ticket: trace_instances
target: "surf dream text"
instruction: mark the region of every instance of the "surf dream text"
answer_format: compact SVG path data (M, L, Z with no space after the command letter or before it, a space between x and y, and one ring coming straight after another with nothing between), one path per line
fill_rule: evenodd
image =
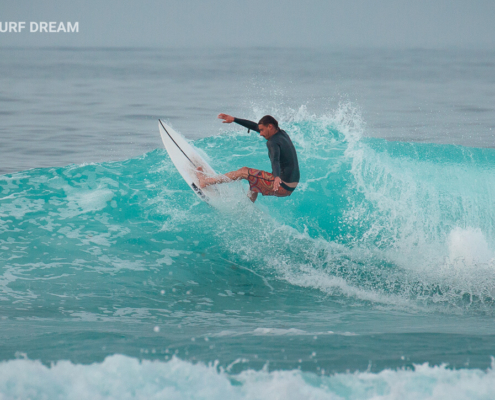
M40 21L42 22L29 22L29 32L32 33L79 33L79 22L46 22ZM27 24L25 21L13 22L0 22L0 33L21 33L25 29L27 29Z

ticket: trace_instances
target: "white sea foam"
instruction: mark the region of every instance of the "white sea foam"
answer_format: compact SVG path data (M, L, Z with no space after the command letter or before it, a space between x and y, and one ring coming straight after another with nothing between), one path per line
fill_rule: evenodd
M169 249L164 249L159 252L154 251L156 253L162 256L162 257L156 260L156 263L161 265L164 264L169 266L173 264L174 262L173 257L178 257L183 254L188 255L193 253L190 251L179 250Z
M413 370L384 370L378 373L365 372L341 373L330 375L307 373L297 370L285 371L281 370L269 372L265 369L258 371L248 369L236 375L230 374L216 365L194 364L175 358L167 362L140 360L121 355L114 355L106 358L103 362L89 365L74 364L68 361L59 361L48 367L37 361L22 359L0 362L0 399L62 399L67 400L90 399L205 399L253 399L288 400L311 399L320 400L365 399L384 400L467 399L471 400L495 398L495 376L494 365L486 371L475 369L450 370L443 366L416 365Z
M338 292L367 301L417 308L418 304L432 299L431 293L435 291L434 302L452 306L459 311L458 305L469 306L474 300L478 304L491 301L495 294L495 250L490 202L494 195L493 172L491 164L479 166L468 150L454 150L450 148L435 149L437 157L450 157L448 163L423 155L421 147L396 146L362 140L364 125L357 108L350 103L341 103L333 113L318 117L309 115L303 107L291 117L293 121L314 120L311 127L304 127L304 133L299 135L298 127L294 127L294 139L302 150L301 158L314 156L309 146L327 146L332 138L326 139L326 131L332 126L345 136L345 157L329 161L329 166L320 175L301 184L300 189L305 190L316 182L334 174L335 162L350 162L350 174L355 185L350 207L345 212L341 222L357 229L339 256L334 243L323 244L316 240L308 248L315 247L314 256L304 248L300 252L307 253L304 262L290 265L280 257L270 263L291 283L306 287L314 287L331 294ZM348 273L367 265L371 259L382 260L397 267L390 271L383 269L381 278L375 282L347 274L335 277L332 271L321 267L325 263L329 265L349 259L355 261ZM467 162L457 163L455 156L467 158ZM305 162L306 174L311 163ZM336 193L325 193L329 199ZM359 252L369 253L363 258ZM317 254L328 254L324 259ZM325 152L336 151L330 147Z
M353 336L357 336L357 334L352 332L344 332L322 331L307 331L295 328L290 328L286 329L282 328L260 327L249 331L240 331L226 330L216 333L208 334L207 337L220 337L249 336L321 336L330 335Z
M436 149L435 159L421 153L424 149L405 144L393 156L388 150L387 144L377 150L362 141L347 147L346 154L352 164L351 171L358 190L366 198L366 202L356 201L345 216L348 223L366 226L365 234L354 239L358 246L371 249L375 247L383 259L387 260L404 269L404 281L415 282L427 288L437 287L442 289L442 301L448 302L465 294L482 299L493 296L495 289L495 274L493 226L492 210L490 206L494 193L493 167L487 162L482 169L470 150L448 148ZM448 157L449 163L441 162L438 157ZM456 158L466 158L465 162L461 162Z
M488 264L493 263L494 253L490 247L483 233L480 228L473 228L469 227L464 229L456 226L450 233L448 237L448 242L449 254L448 261L452 264L460 261L467 266L475 266L481 264Z
M98 188L93 190L77 191L70 187L66 187L65 190L67 194L67 207L59 209L61 218L70 218L82 214L101 210L106 207L108 203L112 200L114 194L109 188Z

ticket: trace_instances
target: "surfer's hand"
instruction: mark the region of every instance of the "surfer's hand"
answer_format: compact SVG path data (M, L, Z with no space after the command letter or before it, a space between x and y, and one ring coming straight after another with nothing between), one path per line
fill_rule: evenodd
M226 114L219 114L218 117L219 119L223 119L224 120L223 123L230 123L234 122L234 117L231 116Z
M275 177L274 182L274 191L278 191L279 187L280 187L281 179L280 177Z

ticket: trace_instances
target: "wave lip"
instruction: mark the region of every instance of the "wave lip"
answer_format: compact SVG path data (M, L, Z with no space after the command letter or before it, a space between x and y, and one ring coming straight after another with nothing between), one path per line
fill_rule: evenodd
M444 366L415 365L413 369L385 370L378 373L364 372L340 373L327 376L322 369L319 375L296 370L288 371L268 371L267 367L259 371L247 370L235 376L213 364L192 363L175 358L167 362L140 360L122 355L108 356L103 362L88 365L74 364L68 361L59 361L48 367L39 362L25 359L0 362L0 398L7 399L95 399L271 399L379 399L383 400L402 399L408 400L425 399L495 399L495 363L492 358L492 367L487 370L451 370Z

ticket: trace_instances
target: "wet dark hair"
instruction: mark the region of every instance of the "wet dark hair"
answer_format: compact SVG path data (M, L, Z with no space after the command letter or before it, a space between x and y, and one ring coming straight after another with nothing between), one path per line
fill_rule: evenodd
M270 124L271 124L277 129L279 129L277 120L271 116L270 115L266 115L260 119L258 123L258 125L262 125L267 126Z

